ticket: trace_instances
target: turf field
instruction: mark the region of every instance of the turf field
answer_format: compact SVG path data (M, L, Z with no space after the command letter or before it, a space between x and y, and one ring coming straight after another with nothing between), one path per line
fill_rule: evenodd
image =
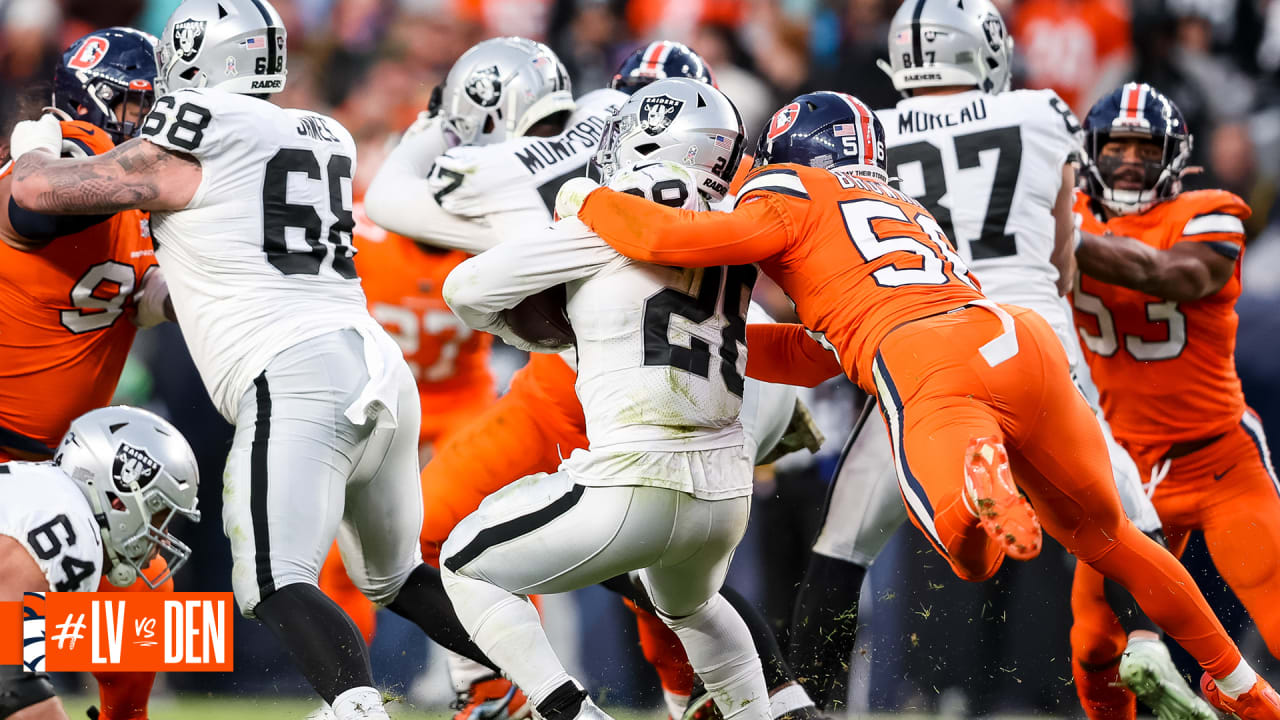
M317 707L317 702L292 698L274 698L267 696L252 698L207 697L183 695L182 696L153 698L149 707L149 715L156 720L302 720ZM450 720L452 711L443 710L421 711L399 702L387 704L391 717L397 720ZM69 717L74 720L85 717L84 709L97 703L97 698L88 696L64 697L63 701ZM628 709L607 709L616 720L662 720L664 716L658 710L644 711Z

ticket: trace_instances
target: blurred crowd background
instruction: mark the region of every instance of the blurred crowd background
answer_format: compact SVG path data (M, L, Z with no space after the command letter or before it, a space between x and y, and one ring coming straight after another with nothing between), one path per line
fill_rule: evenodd
M411 122L457 56L479 39L520 34L549 43L568 66L576 95L604 86L623 57L643 42L658 38L684 41L708 60L722 89L739 105L752 141L772 111L802 90L825 89L854 93L873 107L890 107L898 96L874 61L885 56L888 24L899 0L272 0L288 25L288 83L278 103L332 113L360 143L356 192L366 186L397 134ZM1015 87L1053 87L1082 118L1092 101L1129 78L1151 82L1175 99L1195 134L1194 163L1205 169L1187 185L1231 189L1252 204L1237 357L1247 396L1274 438L1280 438L1280 212L1274 212L1280 181L1280 0L996 0L1016 41ZM901 531L869 575L859 652L851 660L853 709L935 711L950 714L1044 711L1078 716L1068 663L1070 559L1053 547L1032 563L1006 568L991 582L977 587L956 580L918 534ZM839 380L808 395L829 440L818 458L794 458L759 474L751 533L736 558L729 582L757 600L783 635L835 461L862 400L849 383ZM203 524L184 532L197 552L177 581L180 590L229 590L229 556L220 525L220 482L231 430L212 408L185 353L179 328L167 326L140 335L118 399L148 404L171 418L187 435L201 460ZM62 48L90 29L127 24L158 35L177 0L0 0L0 128L9 128L23 95L41 91ZM605 591L587 590L547 603L547 621L564 653L607 702L657 707L659 686L639 653L629 613ZM169 690L244 694L306 691L304 685L262 630L242 620L236 629L236 673L167 677ZM384 612L373 652L379 679L422 703L444 703L450 696L439 657L416 630ZM1200 542L1187 558L1216 607L1260 668L1272 662L1242 610L1218 580ZM524 361L517 352L496 354L502 376Z

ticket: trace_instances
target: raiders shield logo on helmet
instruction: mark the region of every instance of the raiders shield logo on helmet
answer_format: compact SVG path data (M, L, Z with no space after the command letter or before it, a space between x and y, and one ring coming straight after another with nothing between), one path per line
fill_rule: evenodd
M992 52L999 52L1004 44L1004 39L1005 31L1001 20L993 14L989 14L983 21L983 28L987 43Z
M161 468L159 462L154 459L143 449L135 447L127 443L121 443L118 448L112 466L112 479L116 489L122 492L133 492L135 486L139 489L144 488L157 476Z
M497 65L474 70L466 82L465 91L468 97L482 107L491 107L497 104L501 95L501 83Z
M184 62L192 62L197 56L201 48L207 22L190 19L179 23L174 28L172 41L174 47Z
M644 99L641 105L640 114L640 125L645 132L651 135L658 135L667 129L685 104L683 100L677 99L664 94Z

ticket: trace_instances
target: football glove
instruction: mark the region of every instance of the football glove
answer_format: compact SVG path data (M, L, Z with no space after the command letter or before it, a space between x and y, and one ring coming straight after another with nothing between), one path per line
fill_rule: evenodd
M564 183L557 193L554 211L557 219L562 219L570 217L575 217L589 194L600 186L597 182L586 177L574 177Z
M58 118L51 114L45 114L38 120L28 120L17 123L10 136L10 149L11 157L15 160L27 153L36 150L45 150L57 157L62 147L62 131Z

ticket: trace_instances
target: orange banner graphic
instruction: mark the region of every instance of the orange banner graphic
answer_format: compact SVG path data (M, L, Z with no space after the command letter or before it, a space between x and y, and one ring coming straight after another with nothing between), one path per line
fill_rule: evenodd
M109 670L116 671L229 671L233 669L233 601L231 593L49 593L46 597L44 638L45 650L45 669L51 672Z
M0 602L0 665L20 665L23 661L23 634L22 609L24 605L20 602Z

